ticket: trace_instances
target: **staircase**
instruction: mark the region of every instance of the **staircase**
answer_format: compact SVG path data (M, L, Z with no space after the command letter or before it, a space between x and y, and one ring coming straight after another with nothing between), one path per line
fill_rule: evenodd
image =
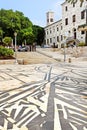
M66 44L74 43L73 44L75 43L77 47L77 45L81 42L77 39L74 39L74 37L68 37L66 40Z

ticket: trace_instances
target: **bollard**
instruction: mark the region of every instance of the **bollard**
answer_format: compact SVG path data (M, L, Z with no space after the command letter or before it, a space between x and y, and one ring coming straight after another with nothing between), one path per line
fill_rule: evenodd
M70 59L69 57L68 62L71 63L71 58Z

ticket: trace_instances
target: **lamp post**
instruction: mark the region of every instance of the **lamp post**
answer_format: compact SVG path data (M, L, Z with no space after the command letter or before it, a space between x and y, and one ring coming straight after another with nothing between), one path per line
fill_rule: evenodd
M64 62L66 62L66 48L65 50L66 46L66 36L64 36L64 40L65 38L64 43Z
M66 62L66 47L67 39L70 37L71 33L70 31L66 32L65 31L64 38L64 62Z
M14 33L15 39L15 62L17 65L17 32Z
M87 6L86 4L85 11L86 15L85 13L86 19L86 27L87 25ZM87 29L85 32L85 40L87 46Z
M64 62L66 62L66 40L69 34L67 33L69 32L65 32L64 37Z

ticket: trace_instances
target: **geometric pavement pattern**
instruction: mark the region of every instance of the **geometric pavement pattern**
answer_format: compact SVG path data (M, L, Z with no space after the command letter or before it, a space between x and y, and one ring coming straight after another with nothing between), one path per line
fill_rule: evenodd
M87 68L85 67L80 67L71 65L61 64L45 64L43 65L37 65L34 67L32 67L34 72L38 75L39 75L39 80L34 82L27 81L27 82L20 86L16 88L0 91L0 130L87 130ZM20 66L21 69L17 71L15 67L14 70L10 68L0 70L0 80L7 80L15 78L21 81L20 75L25 75L25 77L30 78L28 77L35 74L33 73L28 73L30 72L25 73L24 66ZM4 73L5 75L9 75L9 79L4 79L4 78L1 74ZM41 74L41 79L40 77Z

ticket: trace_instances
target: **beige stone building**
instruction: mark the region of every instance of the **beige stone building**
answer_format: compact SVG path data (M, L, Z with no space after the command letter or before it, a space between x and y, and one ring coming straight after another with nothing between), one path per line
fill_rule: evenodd
M52 11L47 12L47 24L45 28L44 27L45 31L45 43L48 45L58 45L59 49L60 48L62 43L64 43L64 42L67 38L69 39L73 39L73 38L78 40L78 41L86 43L87 39L87 34L85 30L80 31L78 28L78 27L82 25L86 25L87 23L87 1L85 0L81 8L80 5L80 1L78 0L78 2L74 4L69 3L65 1L65 2L61 4L62 8L62 19L58 20L59 21L54 21L54 12L50 12Z

